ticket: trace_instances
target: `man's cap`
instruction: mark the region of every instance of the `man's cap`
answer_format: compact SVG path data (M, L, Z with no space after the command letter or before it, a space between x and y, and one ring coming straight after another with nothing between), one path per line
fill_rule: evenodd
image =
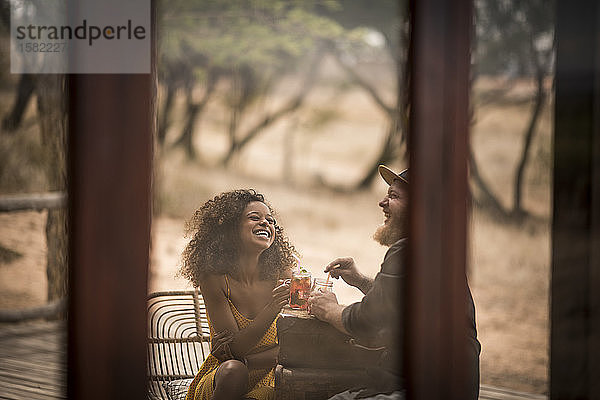
M405 169L398 174L397 174L385 165L379 165L378 170L380 174L384 181L390 185L392 185L395 180L399 180L407 185L409 183L408 176L408 169Z

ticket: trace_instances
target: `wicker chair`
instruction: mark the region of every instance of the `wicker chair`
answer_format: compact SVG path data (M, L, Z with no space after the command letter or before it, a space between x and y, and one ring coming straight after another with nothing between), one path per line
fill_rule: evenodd
M148 357L149 399L168 399L165 387L166 383L174 381L192 378L199 369L203 361L210 352L210 332L203 299L198 290L182 291L156 292L149 295L148 300Z

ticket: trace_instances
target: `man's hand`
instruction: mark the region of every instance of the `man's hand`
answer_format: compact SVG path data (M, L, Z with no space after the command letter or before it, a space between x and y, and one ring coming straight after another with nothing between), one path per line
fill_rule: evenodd
M354 287L356 287L364 293L368 292L372 285L372 281L368 278L359 272L352 257L342 257L334 260L326 266L324 272L326 273L330 273L330 276L336 279L340 277L348 284Z
M221 362L223 362L234 358L231 352L229 345L233 338L233 333L228 330L224 330L215 334L211 339L211 354L215 357Z
M339 304L334 293L328 292L315 291L311 293L308 302L310 313L318 319L329 323L342 332L347 333L343 325L342 318L342 313L345 307L345 306Z

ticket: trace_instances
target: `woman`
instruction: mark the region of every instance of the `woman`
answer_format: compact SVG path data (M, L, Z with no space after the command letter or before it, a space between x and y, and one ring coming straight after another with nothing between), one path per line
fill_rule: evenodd
M188 230L193 236L183 253L182 274L201 290L208 313L211 335L212 351L201 367L187 393L186 400L250 398L260 400L274 398L274 369L278 352L275 321L281 308L288 301L289 287L283 280L291 276L291 270L295 264L294 249L285 236L281 227L277 225L271 208L265 201L262 195L252 190L235 190L218 195L198 209L188 225Z

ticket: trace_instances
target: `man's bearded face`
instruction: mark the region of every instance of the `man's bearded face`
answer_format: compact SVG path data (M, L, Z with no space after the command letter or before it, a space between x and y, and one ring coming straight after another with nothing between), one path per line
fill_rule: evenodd
M397 180L389 187L387 194L378 204L382 209L385 218L384 222L376 231L373 236L376 241L382 245L386 246L390 246L400 239L406 237L407 233L408 188L406 184Z

